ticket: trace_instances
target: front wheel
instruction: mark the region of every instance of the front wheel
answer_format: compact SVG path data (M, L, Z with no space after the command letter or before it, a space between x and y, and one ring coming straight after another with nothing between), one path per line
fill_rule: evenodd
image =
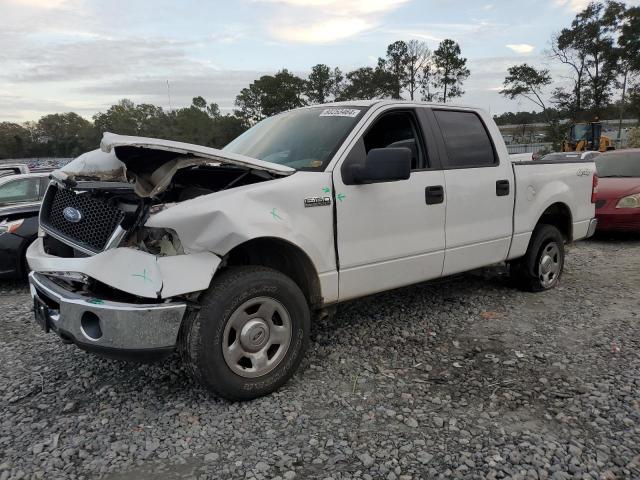
M510 274L518 287L527 291L537 292L554 288L558 283L563 271L565 255L563 236L554 225L539 224L534 230L527 251L523 257L510 264Z
M186 319L183 327L181 343L181 353L190 371L197 380L212 392L229 400L249 400L272 392L285 383L298 368L307 346L310 326L310 312L304 295L300 289L291 279L279 272L267 267L232 267L218 276L203 297L200 311Z

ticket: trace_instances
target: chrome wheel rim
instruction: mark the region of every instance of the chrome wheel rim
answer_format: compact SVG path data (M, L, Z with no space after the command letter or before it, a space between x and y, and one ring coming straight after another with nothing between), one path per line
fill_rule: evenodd
M555 284L559 276L561 267L560 260L561 255L559 247L554 241L546 245L543 249L540 257L538 269L539 280L544 288L549 288Z
M226 325L223 336L223 356L228 367L237 375L248 378L260 377L270 372L280 364L287 352L291 341L291 318L285 307L278 301L269 297L257 297L246 301L233 312Z

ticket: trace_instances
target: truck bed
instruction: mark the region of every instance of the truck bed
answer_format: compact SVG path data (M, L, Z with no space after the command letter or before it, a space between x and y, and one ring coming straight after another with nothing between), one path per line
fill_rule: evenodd
M543 213L550 209L568 209L571 216L570 234L567 240L572 241L586 237L590 221L595 216L595 207L591 200L595 165L594 161L574 160L565 161L517 161L512 163L516 188L514 206L514 233L509 258L517 258L525 253L533 229Z

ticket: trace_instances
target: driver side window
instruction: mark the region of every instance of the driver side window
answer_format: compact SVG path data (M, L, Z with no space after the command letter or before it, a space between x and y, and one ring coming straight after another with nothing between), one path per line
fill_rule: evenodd
M373 149L382 148L406 148L410 149L412 153L411 168L413 170L427 167L416 119L412 111L397 111L395 112L387 113L378 119L364 136L363 140L366 153Z

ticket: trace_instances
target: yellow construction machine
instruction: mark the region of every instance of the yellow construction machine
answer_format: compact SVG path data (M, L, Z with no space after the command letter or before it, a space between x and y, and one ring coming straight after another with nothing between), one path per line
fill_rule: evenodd
M596 119L595 121L584 123L575 123L571 125L569 139L564 140L562 144L562 152L585 151L598 151L603 152L615 149L613 141L608 137L602 134L602 125L600 121Z

